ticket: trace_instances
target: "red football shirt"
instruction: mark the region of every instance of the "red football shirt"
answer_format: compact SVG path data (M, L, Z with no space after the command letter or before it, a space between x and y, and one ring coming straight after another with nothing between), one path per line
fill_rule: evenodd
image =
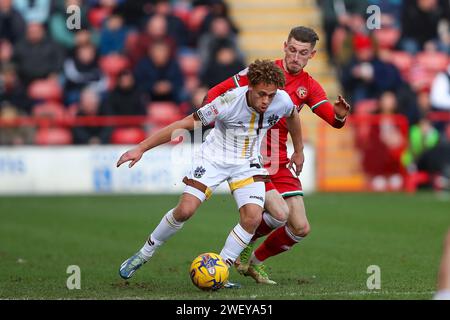
M338 128L342 127L345 123L335 119L334 109L332 104L328 100L326 94L321 85L303 70L297 74L290 74L283 66L283 59L274 61L284 72L286 79L285 87L284 89L290 96L295 105L297 105L299 111L305 104L310 107L312 111L334 127ZM280 166L284 166L289 163L289 159L287 155L287 145L288 133L286 119L284 118L268 131L266 138L266 149L261 152L266 157L267 167L271 163L273 168L273 161L278 162ZM242 86L248 85L247 68L238 74L222 82L209 90L204 102L209 103L221 94L231 89ZM278 143L278 148L272 144Z

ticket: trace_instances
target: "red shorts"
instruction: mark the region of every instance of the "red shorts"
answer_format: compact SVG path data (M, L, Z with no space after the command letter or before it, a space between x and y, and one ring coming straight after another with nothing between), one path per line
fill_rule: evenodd
M271 181L265 183L266 192L276 189L284 198L295 196L303 196L302 186L299 178L294 175L288 168L282 166L275 175L270 175Z

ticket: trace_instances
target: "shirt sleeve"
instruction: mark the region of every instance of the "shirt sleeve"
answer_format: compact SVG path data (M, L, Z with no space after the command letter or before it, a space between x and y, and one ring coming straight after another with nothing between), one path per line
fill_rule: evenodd
M215 99L211 102L205 105L199 109L195 112L196 117L201 121L204 126L208 126L209 125L218 119L223 119L228 111L227 104L221 95L219 97Z
M344 127L345 121L340 121L336 119L333 104L330 103L324 90L320 84L315 80L311 78L310 91L312 92L306 102L310 107L313 112L325 121L335 128L339 128Z

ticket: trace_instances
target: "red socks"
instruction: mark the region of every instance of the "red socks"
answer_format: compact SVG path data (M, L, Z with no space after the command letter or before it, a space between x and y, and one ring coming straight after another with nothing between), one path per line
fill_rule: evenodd
M278 254L288 250L294 245L298 242L291 237L288 233L289 231L286 230L287 226L282 226L277 229L271 233L263 243L258 247L254 253L255 257L261 262L272 256L274 256Z
M261 223L260 224L256 230L254 235L250 242L253 242L257 240L257 239L266 235L272 232L273 228L266 223L264 219L261 219Z

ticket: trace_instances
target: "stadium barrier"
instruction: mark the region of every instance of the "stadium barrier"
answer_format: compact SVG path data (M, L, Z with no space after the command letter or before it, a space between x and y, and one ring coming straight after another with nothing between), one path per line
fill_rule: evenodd
M167 164L167 154L172 152L177 145L173 144L156 149L149 154L150 161L144 161L137 172L131 171L128 177L125 172L123 176L116 171L112 171L115 161L125 149L124 144L138 143L142 138L142 134L128 133L132 141L111 146L95 146L75 147L71 146L33 147L0 147L0 193L56 193L63 192L74 193L145 192L179 193L184 186L179 182L188 165ZM401 162L401 157L408 146L408 121L403 115L364 115L350 115L347 125L338 131L322 121L302 121L306 144L305 153L305 165L301 179L306 192L319 191L388 191L415 190L414 186L408 185L408 174ZM140 128L146 135L161 127L161 124L155 123L151 117L141 116L83 117L65 117L22 117L6 120L0 120L0 135L3 129L27 126L35 129L62 128L69 130L75 126L109 126L123 128ZM78 180L82 171L89 174L83 177L83 182L74 182L72 186L41 186L55 179L46 177L38 188L34 188L45 174L45 170L37 168L32 163L32 157L45 168L61 166L61 180L71 181L70 171L75 169L63 166L72 162L77 173L73 179ZM429 120L450 123L450 113L430 113ZM24 169L33 168L33 173L27 171L21 179L15 180ZM51 159L61 159L70 156L63 165ZM100 163L98 159L109 159ZM136 180L129 181L131 175ZM71 158L79 160L70 162Z
M0 195L36 195L67 194L179 194L185 189L182 180L190 166L190 155L193 150L193 145L181 144L161 146L145 154L141 161L131 169L125 164L116 169L116 163L121 154L130 147L125 145L76 146L28 147L0 147ZM314 192L314 166L312 161L307 161L301 175L305 192ZM306 159L314 159L314 151L312 147L306 145L305 152ZM215 191L219 193L229 193L228 185L224 183Z

